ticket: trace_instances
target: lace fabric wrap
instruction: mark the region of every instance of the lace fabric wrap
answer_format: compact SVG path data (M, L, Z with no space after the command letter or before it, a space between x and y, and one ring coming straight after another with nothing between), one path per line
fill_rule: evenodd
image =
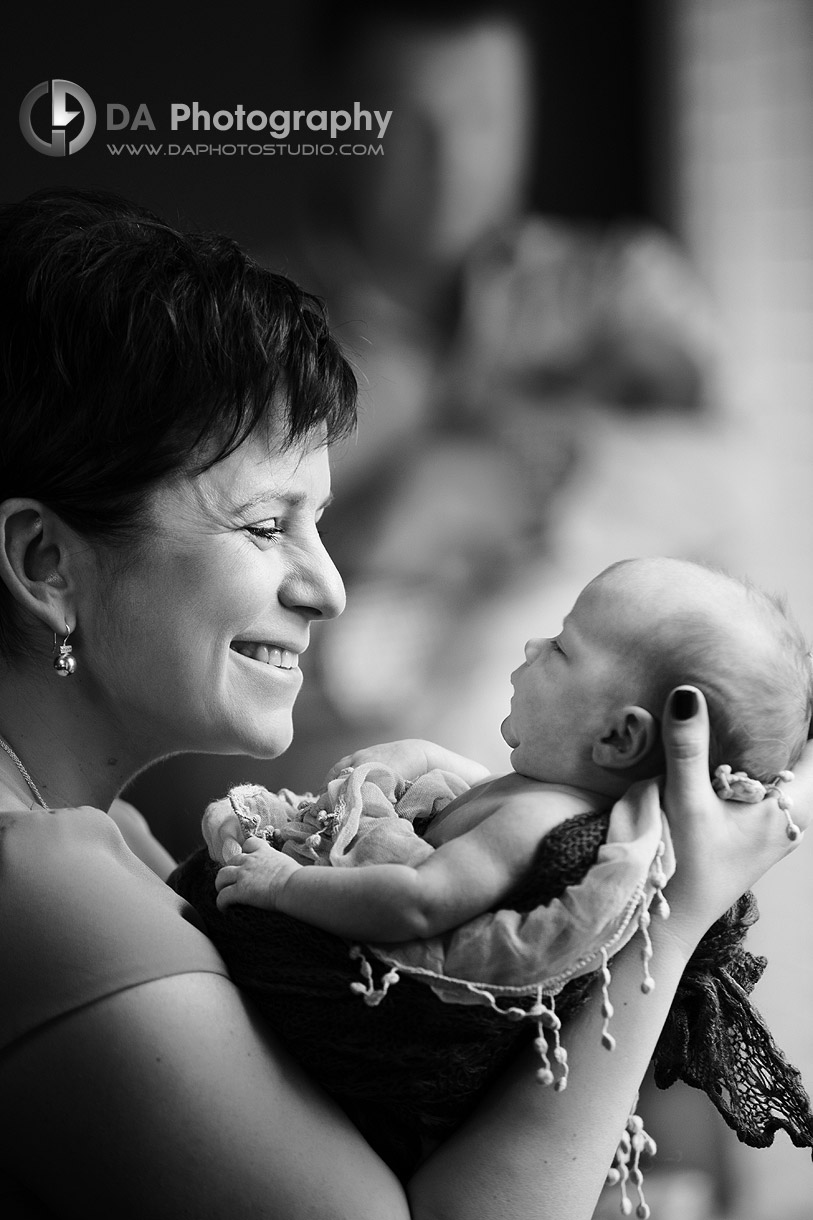
M747 999L768 963L764 957L756 957L741 946L748 929L759 918L755 896L749 891L707 932L685 970L653 1057L655 1083L664 1090L679 1079L705 1092L724 1120L742 1142L753 1147L770 1147L776 1131L784 1130L796 1147L813 1149L813 1113L799 1073L777 1046L763 1018Z
M217 867L202 849L175 871L170 884L196 907L236 982L252 996L264 1018L353 1119L371 1144L399 1175L406 1178L432 1147L458 1124L528 1030L530 1022L511 1019L499 1004L530 1017L538 985L556 988L556 1011L564 1022L581 1007L600 978L595 955L602 945L615 952L636 932L635 895L651 890L650 867L665 827L654 781L634 788L612 811L579 815L557 826L540 844L524 878L494 911L444 937L431 946L366 945L379 976L395 968L401 980L376 1007L350 990L360 977L346 941L280 914L240 905L219 912L213 885ZM707 933L687 968L653 1058L656 1082L663 1089L678 1079L703 1090L745 1144L769 1146L777 1129L785 1129L796 1146L813 1148L813 1115L798 1073L785 1059L747 997L765 965L740 947L747 928L757 916L753 896L748 894ZM458 777L436 774L407 785L395 775L357 769L316 798L243 786L228 797L246 829L263 835L288 854L318 866L344 866L392 858L393 845L413 864L432 852L409 823L436 812L467 787ZM541 956L526 955L523 943L532 931L544 942ZM519 943L518 974L511 974L504 955Z

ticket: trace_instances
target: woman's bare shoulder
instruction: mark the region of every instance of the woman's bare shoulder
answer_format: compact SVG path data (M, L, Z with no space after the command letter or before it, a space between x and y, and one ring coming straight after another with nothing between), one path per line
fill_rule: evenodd
M113 822L100 810L82 808L52 811L13 812L0 819L0 865L3 879L0 888L0 973L9 999L0 1009L0 1048L11 1046L43 1025L119 991L169 975L208 971L226 975L225 964L198 924L195 912L130 851Z
M154 836L146 819L140 811L129 802L116 797L108 811L108 815L117 826L130 850L159 876L162 880L166 880L178 863Z

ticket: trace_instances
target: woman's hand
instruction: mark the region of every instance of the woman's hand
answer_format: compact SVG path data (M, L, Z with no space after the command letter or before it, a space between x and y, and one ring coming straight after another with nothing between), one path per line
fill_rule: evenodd
M663 734L667 765L664 800L677 861L676 871L666 890L672 911L668 929L691 944L773 865L799 845L787 837L787 820L774 795L757 804L720 800L711 787L708 775L709 728L707 707L702 694L692 687L680 687L670 695L663 716ZM795 769L796 779L786 794L794 800L793 819L802 832L808 826L813 805L813 743L809 743Z
M215 879L215 887L218 892L217 905L221 911L234 903L241 903L272 911L277 909L277 896L293 872L298 871L303 867L290 857L270 846L268 842L255 836L250 836L245 839L241 854L231 857L231 862L220 869Z

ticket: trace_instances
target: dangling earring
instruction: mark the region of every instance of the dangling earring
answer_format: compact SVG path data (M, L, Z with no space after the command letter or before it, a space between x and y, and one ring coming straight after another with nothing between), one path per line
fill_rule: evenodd
M54 651L58 653L53 662L53 666L58 676L65 677L73 675L76 671L77 663L75 658L72 654L73 648L67 643L71 632L66 622L65 627L66 634L64 640L61 644L57 644L57 635L54 633Z

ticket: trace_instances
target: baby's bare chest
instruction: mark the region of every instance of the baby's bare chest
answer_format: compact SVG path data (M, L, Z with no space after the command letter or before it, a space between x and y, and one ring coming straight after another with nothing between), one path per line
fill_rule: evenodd
M565 792L560 788L512 774L479 785L457 798L432 819L423 837L432 847L437 847L474 829L482 822L496 813L518 818L538 812L541 807L554 814L557 821L589 808L591 803Z

